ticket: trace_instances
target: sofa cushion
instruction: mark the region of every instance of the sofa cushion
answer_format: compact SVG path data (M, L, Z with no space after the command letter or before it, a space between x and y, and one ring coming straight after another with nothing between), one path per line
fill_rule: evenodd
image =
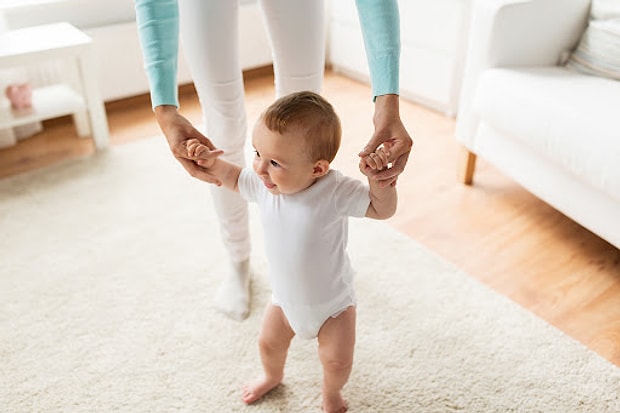
M587 74L608 77L612 79L620 80L620 0L593 0L588 25L581 38L575 51L571 54L567 64L568 67Z
M522 142L543 156L562 165L578 177L620 200L620 82L604 78L585 75L560 67L489 69L482 73L475 95L474 107L481 120L502 133Z

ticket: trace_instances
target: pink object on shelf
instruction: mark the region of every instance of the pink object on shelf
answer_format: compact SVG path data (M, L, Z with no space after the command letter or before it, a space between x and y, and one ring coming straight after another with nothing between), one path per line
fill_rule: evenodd
M6 88L5 93L6 97L10 100L12 109L20 110L30 108L32 107L32 88L30 84L26 83L10 85Z

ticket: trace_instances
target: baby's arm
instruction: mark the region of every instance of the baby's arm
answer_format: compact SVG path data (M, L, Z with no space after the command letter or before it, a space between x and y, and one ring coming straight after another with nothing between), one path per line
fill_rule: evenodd
M388 167L388 163L389 147L385 145L380 147L374 152L360 159L359 167L361 172L368 177L369 186L370 204L366 213L366 217L376 219L387 219L394 215L397 207L397 193L395 185L381 185L380 181L373 179L371 172L374 170L381 170Z
M208 174L218 181L216 185L225 187L234 191L238 191L238 179L241 172L241 167L214 156L209 149L209 148L196 139L191 139L186 142L188 158L194 161L208 172Z

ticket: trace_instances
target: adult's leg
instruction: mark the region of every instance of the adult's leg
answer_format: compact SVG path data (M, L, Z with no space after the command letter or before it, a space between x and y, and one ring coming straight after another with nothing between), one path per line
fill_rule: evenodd
M179 3L181 40L202 108L205 133L217 147L225 151L223 158L240 165L245 165L244 146L247 126L244 99L243 79L238 56L238 1L204 0L181 0ZM224 279L216 297L216 307L232 318L241 320L247 317L249 310L249 267L250 245L247 204L238 193L222 188L211 186L212 199L220 221L220 231L231 260L230 274Z
M325 13L324 2L320 0L259 0L263 17L272 49L274 64L276 95L278 97L297 91L308 90L320 93L323 81L325 60L325 27L324 23Z
M318 335L319 351L319 357L323 366L323 408L326 413L342 413L347 411L347 406L341 394L342 389L348 380L352 367L356 333L355 329L356 317L356 308L352 306L335 318L329 318L323 325Z
M243 401L249 404L259 399L268 392L280 384L283 378L284 368L289 346L294 335L294 333L285 317L281 308L269 303L266 308L259 337L259 349L264 372L262 376L244 386L242 396Z

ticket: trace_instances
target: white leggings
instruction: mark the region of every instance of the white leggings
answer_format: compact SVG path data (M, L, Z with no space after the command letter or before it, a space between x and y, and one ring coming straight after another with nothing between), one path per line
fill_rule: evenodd
M242 72L239 59L238 30L239 2L231 0L179 0L180 26L181 40L199 98L207 135L217 147L226 151L224 158L243 166L245 162L244 148L247 130ZM322 87L325 53L324 26L324 2L315 0L258 0L272 51L275 76L276 97L300 90L309 90L319 93ZM250 244L247 203L238 194L223 188L212 186L212 196L215 208L220 220L220 230L224 243L233 261L241 261L250 257Z

